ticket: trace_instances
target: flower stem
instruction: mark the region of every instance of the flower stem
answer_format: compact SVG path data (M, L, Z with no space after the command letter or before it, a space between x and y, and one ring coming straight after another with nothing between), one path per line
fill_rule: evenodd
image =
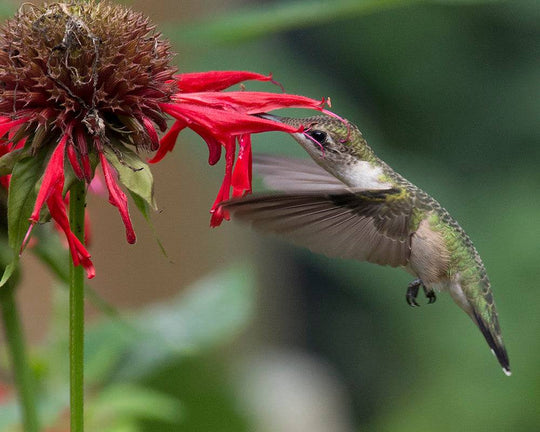
M84 428L84 270L82 266L75 266L70 258L70 382L70 406L71 432L82 432ZM69 215L71 230L84 244L84 220L86 200L86 191L84 182L78 181L70 188L70 200Z
M15 299L15 285L10 279L1 290L0 301L1 314L12 364L14 374L15 384L17 388L22 414L22 419L24 427L24 431L31 432L38 432L39 426L36 405L36 401L33 376L28 364L26 347L19 313Z

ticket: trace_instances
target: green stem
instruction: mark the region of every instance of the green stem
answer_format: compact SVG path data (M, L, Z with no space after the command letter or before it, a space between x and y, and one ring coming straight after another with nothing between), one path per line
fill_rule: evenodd
M71 432L83 432L84 428L84 270L82 266L75 266L70 258L70 382L70 406ZM86 198L86 191L84 182L77 181L70 189L70 202L69 215L72 232L84 243L84 221Z
M2 289L0 297L0 305L2 318L11 359L15 382L22 412L22 419L25 432L38 432L39 426L36 405L36 401L33 377L28 363L25 342L20 318L15 299L15 285L11 280L6 283Z

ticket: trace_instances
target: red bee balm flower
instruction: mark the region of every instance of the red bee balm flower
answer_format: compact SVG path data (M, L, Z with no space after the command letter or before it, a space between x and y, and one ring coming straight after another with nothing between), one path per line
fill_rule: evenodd
M323 111L324 102L294 95L243 91L222 92L231 86L247 80L272 81L271 76L239 71L175 74L170 46L144 16L120 5L89 0L84 2L54 3L39 6L25 4L15 17L5 22L0 30L0 145L4 147L0 161L0 176L11 175L8 202L8 217L10 244L17 253L24 247L34 226L50 216L64 232L75 264L84 266L90 279L95 273L88 251L72 232L67 217L65 196L73 183L79 181L91 182L100 164L109 194L109 202L118 208L130 244L136 240L128 209L127 197L120 185L124 186L137 200L155 208L152 174L140 155L141 151L157 151L150 163L157 163L173 148L179 133L186 128L192 129L206 141L209 149L209 164L214 165L221 157L221 148L225 147L225 177L212 211L211 226L217 226L225 216L216 204L233 196L251 192L251 147L250 134L268 131L299 132L295 128L253 115L281 108L300 107ZM176 120L160 141L157 133L167 131L167 114Z

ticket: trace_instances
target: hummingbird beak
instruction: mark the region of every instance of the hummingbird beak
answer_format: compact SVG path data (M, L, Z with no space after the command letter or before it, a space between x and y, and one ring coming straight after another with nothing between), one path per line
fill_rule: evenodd
M282 121L283 117L265 113L260 113L262 114L255 114L255 116L265 119L282 123L285 123Z
M255 116L272 121L282 123L294 127L299 128L304 125L306 119L289 117L284 117L275 115L273 114L261 113L259 114L255 114Z

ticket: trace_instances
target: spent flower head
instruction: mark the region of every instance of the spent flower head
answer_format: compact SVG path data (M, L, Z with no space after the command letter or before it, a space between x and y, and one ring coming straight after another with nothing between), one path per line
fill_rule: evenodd
M144 202L155 208L152 175L144 159L146 152L157 151L150 163L156 163L172 150L179 134L185 128L192 129L204 139L209 149L209 164L216 164L225 148L225 177L212 211L211 226L217 226L225 216L218 205L223 199L251 192L251 133L270 131L298 132L293 127L254 115L280 108L299 107L323 110L324 102L296 95L243 91L222 91L245 80L272 81L271 76L241 71L210 72L177 74L172 62L171 47L144 15L106 1L80 0L22 6L14 18L8 20L0 27L0 144L3 148L0 164L0 176L11 175L8 203L10 245L18 253L28 240L34 225L51 217L65 234L75 264L84 266L89 278L95 274L90 256L84 244L72 232L67 215L68 191L74 182L83 181L88 185L97 173L103 176L111 204L117 207L125 227L128 243L134 243L136 239L129 212L127 197L121 186L128 190L139 205ZM168 116L176 120L166 134Z

